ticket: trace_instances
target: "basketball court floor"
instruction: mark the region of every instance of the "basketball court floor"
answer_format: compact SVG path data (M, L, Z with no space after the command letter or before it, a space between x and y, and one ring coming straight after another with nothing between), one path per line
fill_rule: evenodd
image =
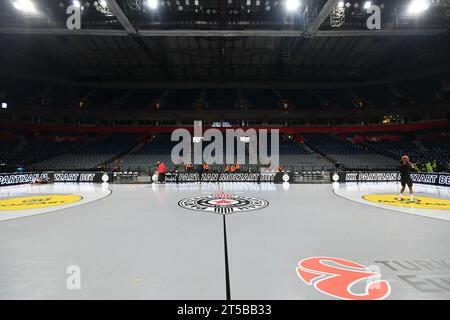
M398 183L294 184L276 184L229 183L145 185L83 184L51 184L0 187L0 299L292 299L450 299L450 189L415 184L416 198L414 203L396 200L399 188ZM74 265L78 271L79 287L73 288L67 285Z

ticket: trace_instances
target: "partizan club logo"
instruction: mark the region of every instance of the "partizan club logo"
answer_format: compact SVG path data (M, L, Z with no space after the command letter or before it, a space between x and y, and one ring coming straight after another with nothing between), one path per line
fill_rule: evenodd
M196 211L212 213L224 215L236 213L240 212L244 212L262 209L268 206L268 202L262 199L230 194L213 194L215 195L202 196L187 198L179 201L178 205L183 208Z

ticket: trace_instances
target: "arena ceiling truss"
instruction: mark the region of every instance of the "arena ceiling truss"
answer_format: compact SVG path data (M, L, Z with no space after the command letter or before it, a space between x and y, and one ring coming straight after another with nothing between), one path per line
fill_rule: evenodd
M450 1L445 0L434 3L424 16L410 16L405 11L410 0L370 1L380 8L381 30L368 30L367 19L372 15L365 10L365 1L301 0L297 11L287 12L285 0L150 0L156 8L152 8L146 0L77 0L81 15L81 30L67 29L67 8L74 4L74 0L34 0L36 7L34 12L19 12L14 6L14 0L0 2L0 39L5 48L1 50L2 74L23 74L37 74L76 81L162 81L169 82L198 81L222 83L234 81L354 81L411 71L411 63L418 72L433 66L443 69L449 68L450 44Z

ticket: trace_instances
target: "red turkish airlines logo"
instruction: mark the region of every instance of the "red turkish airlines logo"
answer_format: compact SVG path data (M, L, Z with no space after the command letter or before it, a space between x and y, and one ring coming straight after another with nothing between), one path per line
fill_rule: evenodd
M386 280L380 280L382 274L372 271L367 267L354 262L342 259L330 257L312 257L300 261L296 270L298 275L302 281L309 285L313 285L315 288L323 293L336 298L350 300L379 300L384 299L389 296L391 290L390 285ZM358 293L353 290L356 285L366 282L364 292Z

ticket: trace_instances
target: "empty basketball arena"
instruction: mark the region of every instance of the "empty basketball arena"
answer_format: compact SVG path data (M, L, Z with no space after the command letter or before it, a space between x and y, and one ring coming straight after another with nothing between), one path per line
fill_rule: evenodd
M450 0L337 1L333 0L4 0L0 5L0 300L174 300L180 303L175 315L212 317L222 310L196 308L180 301L257 301L252 304L224 305L227 315L269 316L275 300L450 300Z

